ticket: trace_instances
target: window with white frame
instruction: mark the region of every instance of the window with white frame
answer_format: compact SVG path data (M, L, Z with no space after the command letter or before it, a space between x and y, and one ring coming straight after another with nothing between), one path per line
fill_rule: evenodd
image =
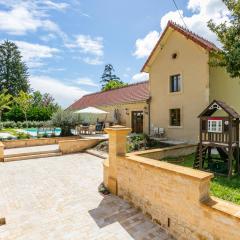
M171 75L170 78L170 85L169 83L170 91L171 93L176 92L180 92L181 90L181 75L179 74L175 74L177 75Z
M222 131L223 126L222 125L222 120L208 120L208 132L210 132L221 133Z

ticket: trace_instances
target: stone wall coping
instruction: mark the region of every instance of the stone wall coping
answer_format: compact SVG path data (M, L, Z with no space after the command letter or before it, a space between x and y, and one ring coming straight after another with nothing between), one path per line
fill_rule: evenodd
M64 140L60 140L59 143L71 142L82 141L99 141L104 139L100 138L91 138L93 139L89 138L77 138L79 139L74 139Z
M205 181L205 180L213 178L213 174L198 170L194 169L192 169L181 166L176 165L158 160L156 160L140 156L132 154L129 154L125 156L127 157L122 156L118 156L125 158L125 159L137 162L141 164L147 165L152 167L157 168L170 172L174 173L176 175L183 175L192 179L199 181Z
M119 134L120 132L125 133L129 133L131 132L131 128L129 128L119 125L115 125L115 126L107 128L106 128L103 130L107 133L117 132Z
M231 202L220 199L216 197L211 196L211 198L201 201L202 206L206 208L206 207L222 213L226 215L236 219L236 220L240 221L240 206Z
M43 140L54 139L56 140L61 139L65 140L66 139L73 140L71 139L75 140L73 139L79 139L79 136L74 136L62 137L58 136L60 137L53 137L45 138L47 137L43 138L40 138L20 139L4 140L3 145L5 141L6 142L17 142L24 141L29 142L39 140Z
M178 149L189 147L194 147L198 145L196 144L181 144L177 145L163 148L159 148L147 150L132 152L134 153L130 153L126 154L129 156L136 155L144 155L149 153L162 152L169 150L173 150Z

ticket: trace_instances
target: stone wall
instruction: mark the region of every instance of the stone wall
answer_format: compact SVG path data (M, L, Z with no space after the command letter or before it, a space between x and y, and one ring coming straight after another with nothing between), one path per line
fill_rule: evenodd
M193 153L196 152L196 145L192 144L180 144L182 145L178 145L164 148L160 149L155 149L143 151L135 152L133 154L129 154L129 156L133 155L134 156L138 155L144 157L153 159L158 160L160 160L168 157L172 157L185 156Z
M4 146L2 142L0 142L0 162L4 162Z
M108 129L110 140L109 159L104 162L104 182L112 193L116 194L132 203L158 223L177 239L222 240L240 240L240 206L209 196L209 188L211 179L213 174L176 165L143 157L138 154L127 154L123 152L126 142L123 141L123 135L128 132L124 127L121 132L121 129ZM116 154L115 158L110 156L112 151ZM121 133L121 141L116 140Z
M59 141L59 149L62 153L63 154L67 154L80 152L92 147L96 145L103 140L101 139L78 139L76 140L71 140Z
M74 136L70 137L63 137L45 138L28 139L12 140L7 140L3 142L5 150L6 149L22 147L26 147L37 146L45 145L58 144L59 141L66 140L79 139L79 137L77 136Z

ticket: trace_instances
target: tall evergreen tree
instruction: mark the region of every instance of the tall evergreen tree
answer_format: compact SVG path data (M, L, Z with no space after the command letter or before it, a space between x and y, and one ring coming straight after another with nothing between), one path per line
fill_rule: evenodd
M227 71L231 77L240 77L240 0L222 0L227 7L231 14L230 19L230 23L226 22L219 24L217 24L212 20L207 23L209 27L217 36L222 45L222 50L218 51L212 52L211 57L210 64L216 66L222 66L226 67Z
M119 77L117 77L114 73L113 75L114 70L113 66L110 64L106 64L108 65L105 65L104 71L101 78L102 87L102 91L105 91L110 90L116 88L122 87L126 85L126 83L122 82Z
M119 76L118 78L114 73L113 75L114 70L113 66L110 64L106 64L108 65L105 65L104 71L102 76L101 79L102 79L101 81L104 85L112 80L120 80Z
M2 92L4 88L5 89L6 89L8 93L14 96L17 96L20 92L21 91L25 92L29 92L30 88L29 82L28 79L29 75L28 73L28 69L26 65L22 60L22 56L15 43L8 41L4 41L0 46L0 92Z

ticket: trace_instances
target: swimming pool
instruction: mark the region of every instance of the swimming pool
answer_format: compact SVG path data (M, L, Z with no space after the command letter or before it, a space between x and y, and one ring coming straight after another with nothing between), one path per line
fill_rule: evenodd
M53 135L59 136L61 133L61 128L48 129L38 128L40 129L36 128L27 128L29 129L24 129L20 131L28 134L34 137L37 137L39 135L50 135L55 134Z

